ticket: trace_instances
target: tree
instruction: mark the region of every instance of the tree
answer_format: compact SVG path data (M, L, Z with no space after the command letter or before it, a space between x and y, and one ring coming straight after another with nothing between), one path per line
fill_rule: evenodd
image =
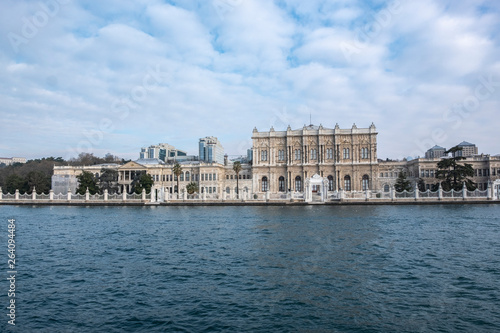
M197 183L195 182L190 182L186 187L188 194L192 194L199 191L199 188Z
M134 180L132 183L132 187L136 194L138 194L142 193L142 190L145 189L146 193L150 193L152 187L154 183L152 176L146 173L140 173Z
M459 191L463 188L463 183L465 183L468 190L472 191L476 189L476 185L469 177L474 177L474 170L471 164L465 163L462 165L457 162L466 159L462 156L456 156L454 157L441 159L437 164L438 171L436 173L436 178L440 179L443 190L448 191L452 189ZM455 146L446 151L445 154L453 153L453 154L463 149L461 147Z
M8 193L14 194L16 190L18 190L22 193L26 193L27 192L29 188L25 179L22 177L16 174L11 174L6 178L5 185L6 189Z
M118 186L117 181L118 183L118 171L116 170L106 168L102 168L101 173L99 179L99 187L102 193L104 190L108 190L108 193L112 194L117 192L119 187Z
M411 191L411 184L410 182L403 173L404 172L400 172L397 179L395 184L394 187L397 192L410 191Z
M179 163L177 163L172 167L172 171L176 178L177 182L177 193L179 193L180 192L179 183L180 178L179 178L182 173L182 168Z
M239 161L235 161L233 165L233 170L236 174L237 187L236 188L237 197L239 198L239 174L241 170L242 169L241 164Z
M26 179L28 187L31 191L31 189L35 188L38 193L44 193L48 194L51 188L51 177L47 175L41 171L32 171L27 174Z
M421 178L420 177L417 183L417 186L419 191L424 192L426 191L426 186L425 181Z
M79 184L76 191L77 193L82 195L86 193L87 187L91 195L93 195L99 192L99 188L97 184L98 180L96 176L92 173L87 171L84 171L79 175L75 177L78 179Z

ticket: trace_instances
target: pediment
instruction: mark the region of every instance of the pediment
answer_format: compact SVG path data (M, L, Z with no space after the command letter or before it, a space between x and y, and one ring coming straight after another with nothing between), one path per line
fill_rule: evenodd
M125 169L129 169L133 170L140 169L145 169L147 168L143 165L133 161L131 161L119 167L118 169L122 170Z

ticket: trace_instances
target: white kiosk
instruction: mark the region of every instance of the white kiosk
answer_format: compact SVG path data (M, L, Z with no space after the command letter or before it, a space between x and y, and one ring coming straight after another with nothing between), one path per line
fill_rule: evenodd
M304 201L309 202L320 200L321 202L325 202L327 198L328 183L328 179L324 178L317 174L314 174L313 176L305 181L305 193L306 197Z

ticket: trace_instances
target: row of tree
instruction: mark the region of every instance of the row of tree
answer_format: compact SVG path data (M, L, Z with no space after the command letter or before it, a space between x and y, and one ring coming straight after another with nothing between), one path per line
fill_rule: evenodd
M15 163L8 166L4 164L0 165L0 186L5 193L14 193L17 188L22 193L30 193L35 186L37 193L48 193L51 188L51 178L53 174L53 170L54 166L72 165L74 166L85 165L92 165L112 163L122 164L128 162L111 154L107 154L103 157L97 157L90 153L81 153L75 158L69 160L65 160L61 157L52 157L30 160L25 163Z

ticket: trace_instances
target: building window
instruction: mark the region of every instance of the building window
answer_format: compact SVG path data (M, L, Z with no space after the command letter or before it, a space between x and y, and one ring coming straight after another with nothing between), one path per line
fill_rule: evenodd
M284 150L279 150L278 153L278 160L280 161L284 161L285 159L285 154Z
M184 181L184 173L181 173L180 176L180 181Z
M267 161L267 150L262 150L261 153L261 161Z
M302 181L300 176L296 176L295 181L295 191L297 192L301 192L302 190Z
M385 186L384 184L384 192L389 192L390 191L390 187L387 183Z
M333 159L333 150L332 148L328 148L327 151L327 159Z
M366 159L370 158L368 156L368 148L361 148L361 157L362 159Z
M268 180L266 176L265 175L262 179L262 192L267 192L268 190Z
M343 151L343 159L349 159L350 157L350 153L349 148L344 148Z
M369 177L368 175L364 175L362 178L362 190L365 191L369 189Z
M334 179L332 175L330 175L327 177L328 181L328 191L334 191Z
M349 175L346 175L344 178L344 190L347 191L351 191L351 179Z
M190 181L190 173L188 172L186 172L185 178L186 176L186 181Z
M311 149L311 160L316 160L317 158L317 150L315 149Z
M230 194L230 188L228 187L226 187L226 193L229 194Z
M295 155L295 160L301 160L301 150L299 149L297 149L294 151Z
M279 191L281 192L285 192L285 178L282 176L280 176L279 179Z
M229 175L226 175L226 179L229 180Z
M212 181L212 174L209 174L209 181Z

